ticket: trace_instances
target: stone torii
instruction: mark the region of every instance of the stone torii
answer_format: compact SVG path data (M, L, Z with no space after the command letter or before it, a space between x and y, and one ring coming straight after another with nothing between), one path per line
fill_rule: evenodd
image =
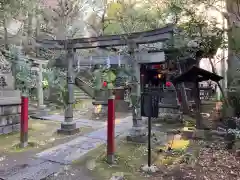
M130 134L133 138L131 138L133 141L139 139L133 137L137 137L141 136L141 140L143 134L143 129L142 123L140 123L141 118L140 101L141 92L140 91L140 64L137 59L138 58L135 52L140 44L149 44L159 42L163 42L172 39L175 28L172 24L165 27L149 31L132 33L130 34L111 35L95 37L87 38L70 39L62 40L37 40L38 47L59 50L67 50L68 71L67 75L68 89L68 105L65 111L65 121L61 124L61 128L60 132L70 134L77 132L76 124L73 120L73 104L72 106L74 100L73 93L74 80L73 76L73 66L74 54L77 49L103 48L117 46L128 46L128 51L132 59L131 63L135 73L134 73L136 85L134 89L138 104L133 110L133 126L132 130Z

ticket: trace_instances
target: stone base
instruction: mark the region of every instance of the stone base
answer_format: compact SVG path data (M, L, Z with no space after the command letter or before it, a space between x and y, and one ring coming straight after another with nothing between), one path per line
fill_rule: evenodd
M111 155L107 155L107 162L110 164L114 164L115 160L114 155L112 153Z
M115 111L118 112L129 112L132 108L129 107L129 102L127 102L123 100L115 100Z
M76 123L68 124L62 123L61 125L61 129L58 129L57 131L59 134L70 135L76 134L80 132L80 129L78 128L76 128Z
M210 131L208 130L196 129L193 133L193 139L201 139L199 140L204 139L210 139L211 137L212 136Z
M130 131L130 132L127 136L127 141L129 141L139 143L146 143L148 139L147 132L146 133L146 128L144 127L133 127Z
M209 139L211 138L213 134L212 132L208 130L196 129L187 129L189 130L185 129L187 130L183 130L181 133L183 139L201 139L199 140L205 139Z
M181 113L174 114L170 113L159 113L159 117L155 119L157 120L155 121L159 120L157 121L163 121L167 123L182 123L183 121L183 117Z

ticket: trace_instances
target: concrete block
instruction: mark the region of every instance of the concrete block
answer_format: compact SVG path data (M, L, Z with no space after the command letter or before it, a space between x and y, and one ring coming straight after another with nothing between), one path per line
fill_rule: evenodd
M13 132L17 132L20 131L20 124L15 124L13 125L12 126L12 130Z
M13 131L12 126L13 125L6 125L8 126L4 126L3 129L3 134L8 134L12 132Z
M3 109L3 113L9 115L9 114L13 114L14 108L14 106L3 106L2 109L3 107L2 111Z
M7 118L7 124L9 125L13 124L13 120L14 116L9 115Z
M7 117L5 116L0 116L0 126L4 126L7 125Z
M12 116L13 118L12 122L14 123L12 124L16 124L20 123L21 114L20 116L20 114L16 114Z

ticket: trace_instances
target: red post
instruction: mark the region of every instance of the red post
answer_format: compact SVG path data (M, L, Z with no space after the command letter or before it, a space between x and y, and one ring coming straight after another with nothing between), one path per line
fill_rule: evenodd
M115 143L114 141L115 139L115 104L114 100L115 98L114 96L110 96L108 100L108 116L107 133L107 160L109 164L112 164L114 161Z
M20 147L24 148L25 147L28 145L28 97L22 96L21 111L21 130L20 134L21 132L20 139Z

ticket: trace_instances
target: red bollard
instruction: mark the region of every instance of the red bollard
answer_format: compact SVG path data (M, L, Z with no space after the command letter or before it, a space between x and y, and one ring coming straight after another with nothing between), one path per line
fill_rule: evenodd
M109 164L113 164L114 162L115 143L114 141L115 139L115 104L114 100L115 98L114 96L110 96L108 100L108 116L107 133L107 160Z
M23 148L27 146L28 144L28 97L22 96L21 113L21 130L20 134L21 132L20 139L20 147Z

